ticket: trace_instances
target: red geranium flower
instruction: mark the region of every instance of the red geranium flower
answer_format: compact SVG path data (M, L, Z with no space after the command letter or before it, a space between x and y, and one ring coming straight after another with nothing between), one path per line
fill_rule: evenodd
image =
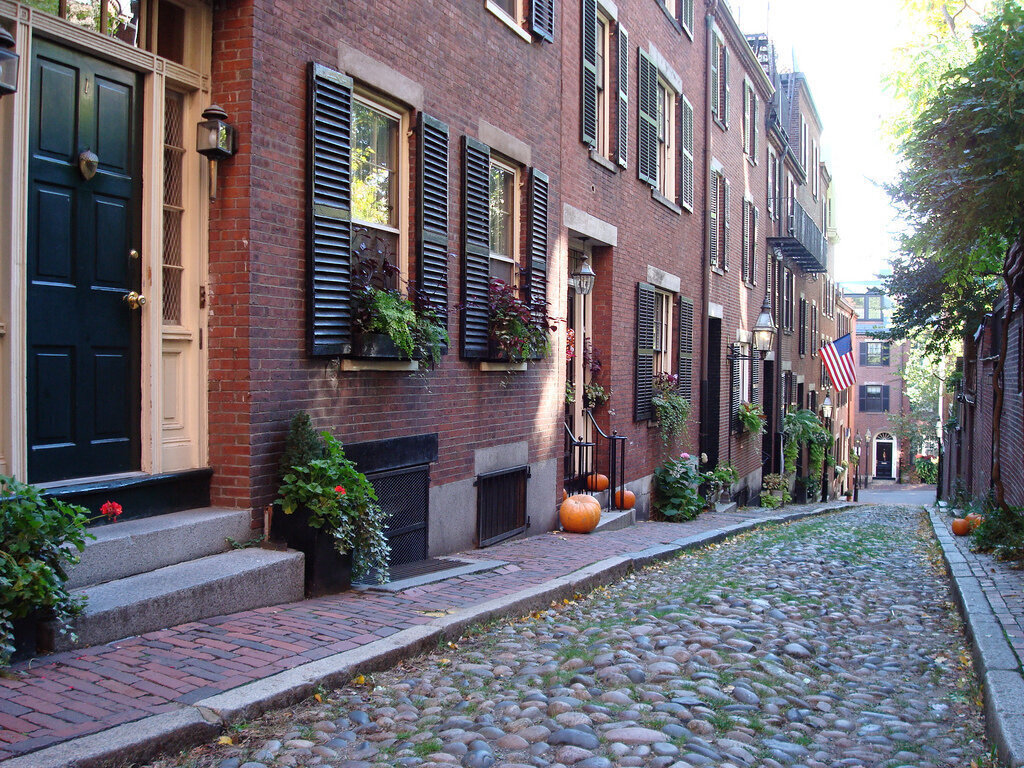
M334 488L334 491L340 495L344 495L346 494L346 490L343 486L339 485Z
M112 522L117 520L118 516L123 513L123 508L119 503L107 500L100 508L100 512Z

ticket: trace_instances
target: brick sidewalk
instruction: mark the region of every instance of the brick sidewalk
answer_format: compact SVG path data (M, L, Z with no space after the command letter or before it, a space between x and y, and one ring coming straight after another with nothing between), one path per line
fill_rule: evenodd
M153 715L180 709L194 702L309 662L362 646L414 626L430 622L436 615L493 600L574 572L602 560L750 520L770 520L808 507L779 510L753 509L729 513L707 513L688 523L642 523L622 530L586 535L552 533L506 542L487 549L460 553L460 557L506 561L507 565L496 570L456 577L396 593L354 592L211 618L103 645L43 657L14 665L12 679L0 677L0 761Z
M1017 564L995 560L991 555L975 553L970 550L970 536L954 536L953 540L958 550L963 557L971 573L977 580L1019 663L1024 659L1024 570ZM947 529L950 523L946 520Z

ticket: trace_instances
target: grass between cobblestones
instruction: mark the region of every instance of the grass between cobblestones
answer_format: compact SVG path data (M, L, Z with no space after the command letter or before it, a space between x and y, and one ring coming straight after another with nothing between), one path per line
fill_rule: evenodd
M601 707L588 718L601 742L594 755L612 755L602 726L620 719L655 731L682 722L689 730L668 740L683 755L695 743L748 745L753 765L771 765L783 743L829 760L865 754L865 765L899 766L915 755L915 764L990 768L997 765L983 737L980 697L957 612L949 598L940 551L922 515L882 508L879 513L862 509L754 531L648 566L613 585L602 586L524 617L475 625L456 641L441 641L434 652L403 662L391 671L357 676L348 687L318 693L308 702L229 729L230 743L212 744L153 763L154 768L213 768L225 760L253 760L268 741L303 740L323 744L333 733L316 725L339 719L345 728L354 709L368 712L388 737L374 743L370 764L384 766L401 757L425 761L447 746L438 728L447 717L493 716L498 702L508 699L527 709L526 693L539 690L549 698L572 695ZM418 710L416 720L396 729L392 710L404 701ZM622 676L661 659L675 665L680 672ZM688 702L686 720L654 707L673 698ZM623 692L632 703L598 701L596 690ZM737 709L739 688L759 705ZM513 670L510 676L494 676L499 664Z

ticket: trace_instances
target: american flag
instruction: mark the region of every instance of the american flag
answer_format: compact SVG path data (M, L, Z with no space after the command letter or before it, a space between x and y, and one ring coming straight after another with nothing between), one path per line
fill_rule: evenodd
M834 385L840 391L853 385L856 380L856 374L850 333L838 339L823 345L821 349L821 355Z

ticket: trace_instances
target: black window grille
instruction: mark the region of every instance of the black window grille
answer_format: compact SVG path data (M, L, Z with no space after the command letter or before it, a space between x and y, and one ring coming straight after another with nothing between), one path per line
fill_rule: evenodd
M478 518L478 547L486 547L525 532L529 523L526 511L527 482L530 475L529 465L522 466L481 474L476 477Z

